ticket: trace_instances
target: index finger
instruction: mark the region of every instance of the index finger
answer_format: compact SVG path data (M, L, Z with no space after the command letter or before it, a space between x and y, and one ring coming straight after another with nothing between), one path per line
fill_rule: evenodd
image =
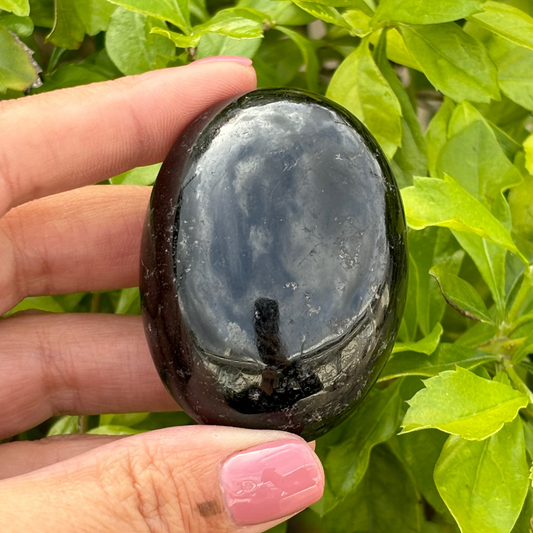
M140 75L32 96L16 100L0 102L0 122L4 133L0 143L0 216L16 205L41 197L103 180L135 167L151 164L162 160L181 131L191 120L212 104L236 94L255 89L255 73L251 67L229 61L225 62L211 62L150 72Z

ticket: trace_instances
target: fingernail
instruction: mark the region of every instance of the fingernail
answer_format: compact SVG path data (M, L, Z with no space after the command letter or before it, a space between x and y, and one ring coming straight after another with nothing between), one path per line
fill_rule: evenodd
M248 58L239 56L212 56L214 57L209 57L196 60L191 64L193 65L202 63L215 62L231 62L239 64L248 67L252 66L252 60Z
M226 505L236 525L249 525L262 523L284 517L304 509L321 498L323 491L324 478L322 469L314 454L306 444L293 440L280 440L253 447L229 457L223 465L221 471L221 483Z

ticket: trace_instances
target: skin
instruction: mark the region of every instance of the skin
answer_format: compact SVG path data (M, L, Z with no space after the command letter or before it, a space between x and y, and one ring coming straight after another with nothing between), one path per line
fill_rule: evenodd
M0 316L25 297L85 291L117 289L137 285L141 231L150 193L149 188L130 186L111 187L91 185L135 167L162 161L179 132L198 114L217 101L256 88L254 69L233 63L212 63L170 69L0 103L0 260ZM264 442L299 438L282 432L199 426L166 429L125 438L94 435L76 435L56 437L35 442L13 442L0 445L0 532L15 532L201 532L261 532L282 521L237 528L223 507L219 479L220 466L229 455ZM36 315L17 316L0 320L0 440L15 435L55 415L139 412L174 410L178 408L160 382L148 350L140 317L107 315Z

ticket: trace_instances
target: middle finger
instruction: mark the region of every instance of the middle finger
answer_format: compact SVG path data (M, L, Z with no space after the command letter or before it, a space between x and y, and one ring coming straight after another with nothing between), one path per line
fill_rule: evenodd
M12 210L0 220L0 245L8 264L3 265L0 275L0 315L6 312L25 297L97 290L108 290L138 285L140 244L143 224L151 187L122 186L92 186L59 194L24 204Z
M141 317L97 314L14 316L0 321L0 406L0 439L22 432L54 415L116 413L178 410L178 406L165 389L153 364L144 335Z

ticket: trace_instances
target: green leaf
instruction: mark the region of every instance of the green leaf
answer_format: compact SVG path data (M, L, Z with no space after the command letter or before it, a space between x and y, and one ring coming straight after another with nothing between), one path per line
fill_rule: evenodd
M348 10L342 14L343 19L349 24L351 32L352 33L361 38L371 33L372 29L370 25L371 17L363 11L358 9L352 9Z
M110 21L112 15L117 7L106 0L70 0L74 3L78 15L85 27L85 32L89 35L93 36L102 31L107 31Z
M435 469L434 478L440 494L464 533L510 533L519 515L528 490L528 470L525 454L523 429L519 418L491 437L481 442L468 441L454 436L450 437L446 443Z
M127 414L110 414L100 415L99 420L101 426L124 426L129 427L137 425L141 423L147 419L150 413L129 413Z
M142 185L153 185L161 167L161 162L156 164L142 167L137 167L111 178L110 181L113 184Z
M81 65L71 63L58 68L50 75L46 77L42 86L32 91L32 94L37 94L63 88L73 87L107 80L108 78L96 71Z
M245 39L255 39L263 36L262 24L265 17L258 15L255 10L234 8L224 10L219 12L207 22L193 28L193 35L201 35L204 33L217 33L234 38Z
M348 423L347 435L349 435L342 443L331 447L323 463L326 475L327 490L334 496L334 502L356 488L361 481L367 469L371 452L374 446L387 440L395 434L400 424L400 409L402 402L399 392L400 380L395 384L371 397L359 407Z
M171 31L165 28L157 27L157 26L151 29L151 33L164 36L171 40L178 48L183 48L196 47L200 40L202 34L192 35L184 35L184 34Z
M533 175L533 133L524 141L523 145L525 152L525 166L530 175Z
M438 282L443 295L447 302L458 311L465 316L472 319L485 322L490 324L494 323L490 316L486 307L481 297L471 284L449 272L446 263L440 263L431 268L430 273Z
M125 426L115 425L104 425L87 431L87 434L112 435L131 435L138 434L144 432L144 430L133 429Z
M335 73L328 88L327 96L338 102L356 115L370 130L376 137L387 157L392 158L401 141L401 108L398 99L376 65L368 46L368 42L365 38L355 51L350 54L341 64Z
M11 12L20 17L28 16L30 13L30 7L29 0L0 0L0 9Z
M363 5L366 6L366 9L371 12L370 8L368 6L364 0L313 0L312 3L334 7L359 7Z
M533 110L533 91L532 87L533 79L533 51L522 47L508 41L495 35L489 42L489 52L498 69L498 83L503 93L513 101L531 111Z
M79 421L78 416L67 415L61 417L56 421L54 423L47 432L46 437L54 436L59 435L74 434L78 434L78 429Z
M197 59L221 55L233 55L251 58L254 56L261 45L262 38L252 39L243 39L245 40L236 39L218 34L208 33L201 36L201 39L197 49Z
M134 287L132 288L122 289L120 292L120 297L115 309L115 314L140 314L140 295L138 287Z
M9 89L19 91L24 91L38 80L38 74L40 70L32 58L33 52L26 46L22 43L16 35L0 27L0 49L2 52L0 55L0 93L4 93Z
M265 36L265 41L254 57L254 67L257 73L258 83L258 87L270 87L295 86L293 81L298 74L303 63L301 52L295 43L279 32L267 32Z
M373 25L379 25L380 22L387 21L395 21L410 24L436 24L454 21L483 10L483 6L484 0L441 0L429 3L416 0L381 0L375 14L373 21Z
M430 355L435 351L440 341L441 336L443 332L442 326L438 322L429 335L416 342L409 342L403 343L399 342L395 343L392 354L410 351Z
M406 47L404 40L396 28L389 28L387 31L387 57L395 63L420 71L421 69L413 56ZM373 45L377 45L382 31L385 30L379 30L371 33L368 37L370 41Z
M315 18L323 20L325 22L350 29L350 26L339 13L335 8L328 5L323 5L319 3L296 0L292 0L298 7L314 16Z
M382 444L374 448L366 475L357 488L353 491L332 510L323 517L319 530L331 533L381 533L385 532L404 533L414 533L421 532L422 518L422 508L420 498L410 471L405 465L386 445Z
M442 319L446 305L437 283L429 274L430 268L437 263L444 262L451 273L458 274L464 255L457 242L446 228L433 227L418 231L409 231L408 236L408 247L411 261L410 266L410 275L415 272L417 286L414 301L415 310L414 315L423 335L427 336ZM414 340L414 336L409 340Z
M54 0L55 6L55 16L54 25L51 32L47 35L45 41L54 44L55 46L74 50L79 48L85 37L85 26L76 9L75 4L68 0Z
M511 532L512 533L531 533L532 528L533 510L533 489L529 487L525 501L521 512Z
M472 195L489 208L505 190L518 184L523 180L519 171L508 159L500 146L492 129L482 118L480 114L472 108L472 112L476 113L479 119L472 122L458 133L454 134L454 118L450 123L450 137L441 151L437 165L438 171L441 176L446 173L453 177ZM471 105L465 102L455 110L454 117L461 113L465 107L471 107Z
M52 30L46 38L46 42L50 42L59 47L70 49L78 49L83 41L86 33L89 35L95 35L102 31L107 31L111 16L117 7L104 0L54 0L54 20ZM32 19L34 14L32 6Z
M21 37L27 37L33 34L34 28L33 20L29 17L21 17L11 14L0 14L0 26L11 32L15 33Z
M440 513L444 512L446 507L437 490L433 477L433 472L438 459L441 453L444 444L448 437L447 435L437 430L428 430L403 434L398 437L398 442L402 457L409 467L416 481L417 486L428 503L436 510Z
M398 335L398 338L405 342L409 342L414 340L416 336L418 327L417 322L417 315L418 311L417 306L417 291L419 283L417 266L410 253L409 257L408 278L408 283L406 299L404 312ZM407 235L414 233L410 231Z
M110 2L142 15L151 16L163 21L167 21L172 23L188 35L191 30L189 15L189 0L109 0Z
M498 356L459 344L441 343L435 352L429 356L413 352L408 352L391 358L385 367L378 381L387 381L394 378L408 376L418 376L431 377L436 376L444 371L453 370L457 367L461 367L470 370L487 363L498 360Z
M277 24L286 25L294 25L298 26L305 25L313 21L314 17L301 9L289 1L255 0L238 0L237 7L249 7L257 10L261 12L271 20L276 21Z
M409 408L403 421L403 433L430 428L435 428L461 437L468 440L482 440L498 432L506 422L510 422L517 416L519 409L526 407L528 403L528 396L504 384L482 378L458 366L456 371L446 371L423 382L426 388L420 391L408 402Z
M18 312L28 310L37 310L52 313L61 313L65 312L61 305L51 296L42 296L38 297L28 297L2 316L6 317Z
M427 151L424 136L414 108L401 82L390 64L386 53L387 35L388 31L383 31L375 51L375 57L376 63L384 77L396 96L400 104L402 117L401 121L402 127L402 140L401 145L395 155L395 161L402 170L410 176L415 175L426 175L427 171Z
M457 231L476 235L501 246L514 253L525 261L523 256L516 247L509 233L503 226L490 212L486 207L463 188L450 176L445 175L443 180L431 178L415 178L413 187L404 188L401 192L408 224L415 229L420 229L430 226L447 227Z
M488 0L484 5L484 11L472 15L467 19L476 23L482 27L507 39L519 45L533 50L533 18L514 6L492 0Z
M407 47L431 83L444 94L459 102L466 99L476 102L488 102L492 99L499 99L496 69L484 46L465 32L455 22L428 26L400 26L400 31Z
M437 177L437 161L440 153L447 140L448 126L456 105L449 99L445 98L443 103L439 110L433 117L426 132L427 153L428 159L428 166L431 176Z
M453 231L453 234L461 246L473 260L483 279L489 288L497 308L500 321L503 317L505 308L505 270L506 252L505 248L478 236L464 232L458 231Z
M120 71L127 75L138 74L155 69L161 56L172 58L175 53L175 48L171 42L163 36L152 33L152 28L161 28L166 30L165 24L157 19L124 9L117 9L112 16L108 31L106 35L106 48L110 58Z
M513 188L509 193L508 199L512 217L513 232L517 233L526 239L533 241L533 176L527 174L521 184ZM533 171L533 136L523 145L529 153L528 157L531 158L531 165Z
M301 51L304 62L306 66L306 73L307 85L310 91L318 92L318 80L319 64L315 49L311 41L307 38L294 31L282 26L276 26L276 29L291 38Z

